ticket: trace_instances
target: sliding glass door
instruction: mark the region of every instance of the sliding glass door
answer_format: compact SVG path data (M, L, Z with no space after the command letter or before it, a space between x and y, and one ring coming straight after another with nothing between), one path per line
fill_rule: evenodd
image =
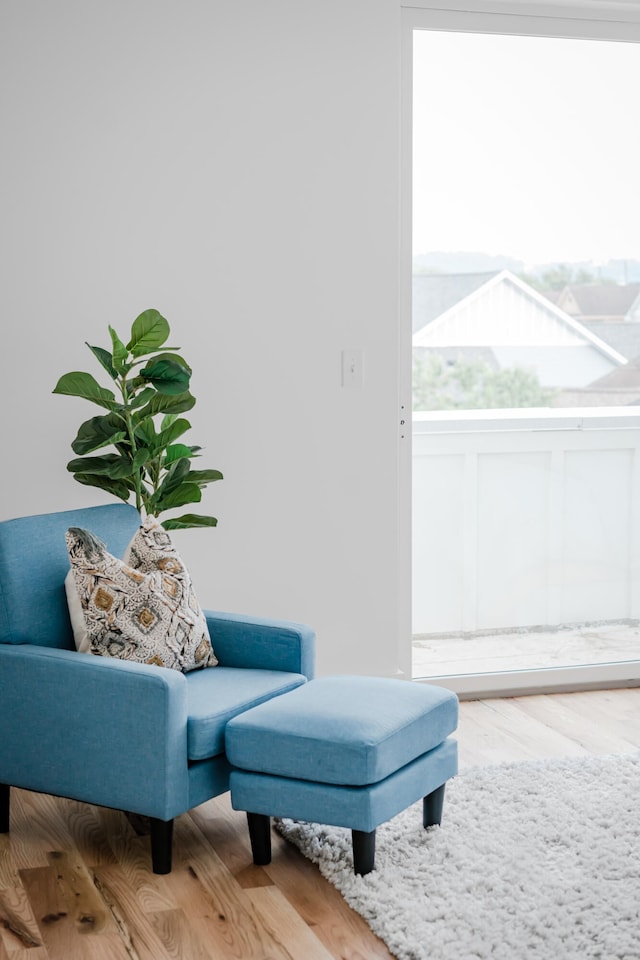
M412 484L413 677L459 677L452 684L462 690L528 689L601 682L631 682L640 675L640 223L635 116L640 77L640 46L593 36L612 33L611 25L413 11L407 18L407 52L411 59L411 278L410 282L413 421Z

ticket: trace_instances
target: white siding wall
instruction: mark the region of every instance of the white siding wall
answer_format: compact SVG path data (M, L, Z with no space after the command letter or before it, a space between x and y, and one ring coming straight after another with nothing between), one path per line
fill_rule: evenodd
M584 344L585 340L541 304L529 297L507 280L496 283L491 283L449 311L439 320L435 320L416 336L414 342L415 346L523 346L559 346Z

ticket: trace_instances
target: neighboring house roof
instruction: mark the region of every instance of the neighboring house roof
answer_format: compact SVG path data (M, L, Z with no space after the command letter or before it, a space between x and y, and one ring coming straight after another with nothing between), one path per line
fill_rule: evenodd
M414 333L432 321L480 287L493 277L499 275L500 271L457 274L442 274L414 275L412 287L412 328Z
M616 368L593 382L583 389L562 391L553 401L555 406L617 406L640 405L640 356L636 356L633 360L621 367Z
M624 320L608 321L594 321L582 319L581 323L596 336L607 343L619 353L629 360L640 355L640 324Z
M468 356L469 350L489 349L499 368L525 367L534 371L543 386L560 387L584 387L627 361L624 356L519 278L507 270L487 275L473 275L467 286L457 277L452 284L442 286L448 296L440 299L451 304L439 315L426 319L433 310L425 310L422 317L423 323L414 331L413 344L415 349L446 351L451 355L455 349ZM431 306L438 301L434 291L442 277L433 276L429 288ZM414 316L417 322L422 301L415 299ZM454 292L460 296L457 300L452 299ZM428 288L422 285L423 295Z
M640 356L636 356L635 358L623 366L614 370L590 384L590 389L598 390L599 389L634 389L640 391Z
M604 407L640 405L640 388L616 389L608 389L596 390L588 388L561 390L552 398L551 406L564 408L569 407Z
M414 332L413 347L486 346L492 349L499 345L509 347L590 345L616 365L625 364L626 358L527 284L508 271L504 270L490 275L470 275L476 279L471 290L460 297L435 318L427 318ZM419 307L419 303L414 306L414 317ZM425 278L415 277L414 282Z
M562 290L549 289L545 289L543 292L544 296L551 302L556 305L558 305L558 302L562 294Z
M574 317L598 319L622 319L628 316L640 294L640 283L623 285L609 284L575 284L567 285L562 291L559 298L556 302L559 307Z

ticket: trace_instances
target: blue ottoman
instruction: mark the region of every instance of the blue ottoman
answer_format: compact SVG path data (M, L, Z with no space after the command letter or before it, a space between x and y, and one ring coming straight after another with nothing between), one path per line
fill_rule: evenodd
M458 700L453 692L437 686L383 678L352 676L318 678L233 718L226 726L226 754L231 764L230 788L233 809L247 811L254 863L269 864L271 857L270 816L275 816L352 828L354 872L366 875L375 865L375 828L423 797L423 825L427 827L441 822L445 782L457 773L457 743L448 736L457 728Z

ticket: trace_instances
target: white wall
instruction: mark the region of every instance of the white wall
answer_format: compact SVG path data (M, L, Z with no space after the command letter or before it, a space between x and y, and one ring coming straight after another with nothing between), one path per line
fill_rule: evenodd
M78 486L64 469L78 424L98 411L82 401L50 395L59 375L73 369L97 369L83 341L106 345L107 322L124 334L137 312L154 305L166 315L194 371L192 389L198 399L190 439L207 448L201 465L221 468L226 480L208 489L202 507L220 518L217 530L175 534L194 575L202 605L309 622L317 628L319 672L393 673L397 665L397 339L399 12L396 0L245 0L56 0L4 0L0 9L0 239L3 397L0 519L106 501L106 494ZM362 390L344 390L340 383L340 351L353 346L364 350L365 382Z

